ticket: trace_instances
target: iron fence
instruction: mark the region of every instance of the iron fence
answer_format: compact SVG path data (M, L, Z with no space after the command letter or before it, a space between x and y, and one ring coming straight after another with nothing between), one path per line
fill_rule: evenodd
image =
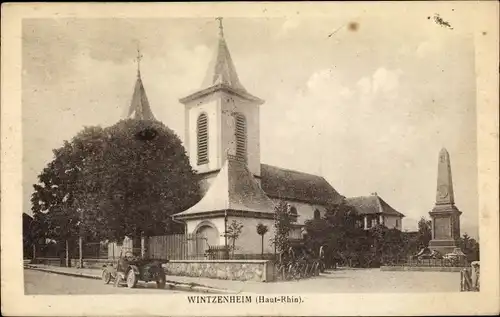
M108 257L108 243L98 242L84 242L82 246L82 250L83 258L90 259L107 259Z
M409 258L409 259L389 264L392 266L400 266L423 267L469 267L470 265L469 261L464 257L459 258L446 258L436 259L432 258L426 259L421 259Z

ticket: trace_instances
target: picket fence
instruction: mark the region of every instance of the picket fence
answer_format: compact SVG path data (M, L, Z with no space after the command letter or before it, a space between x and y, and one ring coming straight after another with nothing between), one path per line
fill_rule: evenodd
M149 258L165 260L163 259L174 260L190 260L203 259L206 257L206 253L209 248L209 245L204 237L192 234L173 234L175 235L157 236L152 236L147 239L147 253Z

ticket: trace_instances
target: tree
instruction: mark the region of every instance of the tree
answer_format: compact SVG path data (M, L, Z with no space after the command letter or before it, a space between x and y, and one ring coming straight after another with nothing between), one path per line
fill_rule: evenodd
M479 259L479 255L480 250L479 247L479 243L474 239L470 237L467 233L463 233L465 234L458 240L458 245L463 252L466 256L468 261L471 262L480 260Z
M310 248L314 250L319 250L320 246L326 246L326 251L327 265L330 266L335 262L339 262L340 258L349 265L362 262L362 258L371 246L366 233L359 225L361 219L353 207L342 201L342 202L328 206L322 218L309 220L305 223L309 239Z
M197 180L180 140L171 130L159 122L134 120L130 119L121 121L114 125L105 129L97 127L85 128L69 142L65 142L63 147L54 151L55 157L39 175L40 184L34 185L35 191L32 196L34 213L39 212L46 214L49 234L60 238L77 236L81 233L90 238L103 240L120 241L126 236L137 238L143 233L147 235L166 233L176 229L176 225L172 222L171 215L187 209L199 200Z
M281 201L275 206L274 223L274 228L275 236L271 238L271 241L274 245L279 254L288 250L290 246L289 239L289 234L291 230L292 216L290 212L290 207L285 201Z
M227 230L226 234L227 236L231 241L232 256L234 256L235 247L235 243L236 241L239 237L241 235L242 229L244 226L243 224L235 220L234 219L228 227L227 226Z
M263 258L264 250L264 236L268 231L268 227L265 225L261 223L259 223L256 227L257 234L258 233L261 237L261 255Z
M32 258L33 254L33 246L35 242L35 238L32 231L34 218L24 212L22 215L22 219L23 233L22 231L23 239L23 258Z
M423 217L419 220L418 225L418 238L419 248L424 248L428 247L429 243L429 242L432 238L432 222L431 220L427 220Z
M61 148L53 150L54 158L42 171L38 176L39 183L34 185L34 191L31 196L32 210L34 217L34 230L39 241L47 238L55 240L59 250L65 249L67 266L69 263L70 252L69 247L78 235L80 231L81 219L76 206L76 197L80 187L84 185L80 176L85 164L84 156L94 153L99 143L104 137L103 130L98 127L86 127L70 142L65 141Z

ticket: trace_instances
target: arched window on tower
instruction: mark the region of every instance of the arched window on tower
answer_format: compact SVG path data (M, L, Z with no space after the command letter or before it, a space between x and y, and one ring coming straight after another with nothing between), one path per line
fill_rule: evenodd
M197 122L197 164L200 165L206 164L209 162L208 153L208 140L209 142L208 134L208 119L207 114L203 113L198 116Z
M239 114L235 114L236 127L235 128L236 150L236 156L246 161L247 157L247 128L246 119L243 115L238 113Z
M317 209L315 209L314 214L314 219L317 220L321 218L321 215L319 210Z

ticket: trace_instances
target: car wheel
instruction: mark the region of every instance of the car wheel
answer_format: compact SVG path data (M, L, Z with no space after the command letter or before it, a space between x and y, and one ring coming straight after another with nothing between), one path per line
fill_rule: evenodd
M102 279L105 284L109 284L111 280L111 276L112 277L110 272L106 269L104 269L102 273Z
M138 281L137 275L135 273L133 269L130 269L127 275L127 279L126 280L128 288L134 288L136 285Z
M166 284L166 277L164 272L162 271L160 271L157 276L156 280L157 288L160 289L164 289Z

